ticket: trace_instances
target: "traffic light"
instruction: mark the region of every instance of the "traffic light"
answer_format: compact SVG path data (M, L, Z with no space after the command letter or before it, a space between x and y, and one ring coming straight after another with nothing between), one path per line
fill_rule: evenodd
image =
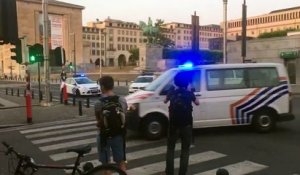
M11 53L11 58L12 60L16 60L17 63L21 64L22 62L22 50L21 41L18 39L17 38L15 45L15 47L10 49Z
M29 63L32 64L36 63L37 62L42 62L44 58L43 55L43 46L40 44L36 44L34 45L29 47Z
M55 65L57 66L61 66L65 65L66 61L65 51L64 48L60 47L58 47L54 49Z

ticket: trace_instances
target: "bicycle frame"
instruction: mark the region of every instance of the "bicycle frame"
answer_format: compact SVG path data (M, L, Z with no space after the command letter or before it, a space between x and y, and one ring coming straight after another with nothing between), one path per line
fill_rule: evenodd
M78 154L78 155L74 165L60 165L40 164L36 164L31 156L23 155L15 151L11 146L4 142L2 142L3 144L7 149L6 155L13 154L15 154L18 160L18 163L14 173L14 175L23 175L25 170L29 169L32 170L31 175L32 175L40 169L55 169L72 170L72 171L71 175L75 175L76 171L77 172L81 175L85 174L78 168L80 164L80 158L84 155Z

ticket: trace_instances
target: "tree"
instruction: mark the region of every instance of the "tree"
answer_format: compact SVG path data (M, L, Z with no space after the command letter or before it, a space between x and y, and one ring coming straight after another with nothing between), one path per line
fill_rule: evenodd
M270 32L266 32L259 35L258 38L265 38L280 37L287 36L287 33L291 31L296 31L296 29L288 29L286 30L278 31Z
M155 39L157 44L158 44L166 48L171 48L175 46L175 44L172 40L168 38L163 34L167 29L163 27L165 25L163 20L159 19L157 19L155 25L155 27L157 27L159 32L158 33Z
M132 65L136 65L136 62L139 61L139 49L137 48L133 48L129 50L129 52L131 55L129 57L129 64Z

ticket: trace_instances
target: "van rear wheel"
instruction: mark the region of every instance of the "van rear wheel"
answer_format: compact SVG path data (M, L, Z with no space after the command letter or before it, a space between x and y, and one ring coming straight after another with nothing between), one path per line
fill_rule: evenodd
M151 117L147 119L146 119L143 126L143 129L145 137L150 140L157 140L161 138L164 134L166 130L165 127L165 125L162 119L158 117Z
M276 123L272 112L266 111L260 111L254 115L253 123L252 123L256 131L260 132L261 133L265 133L269 132L275 127Z

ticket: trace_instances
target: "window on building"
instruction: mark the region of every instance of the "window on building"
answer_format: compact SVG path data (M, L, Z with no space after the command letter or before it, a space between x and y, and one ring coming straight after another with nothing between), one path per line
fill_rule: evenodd
M92 47L95 48L95 44L96 43L92 42Z
M100 43L98 42L97 44L97 48L100 48Z
M136 37L135 39L134 37L133 40L136 44L137 40Z
M110 43L111 42L113 41L113 37L111 35L109 38Z
M125 40L124 36L123 38L122 36L122 42L126 41Z
M179 36L176 38L179 40L181 40L181 37Z
M95 35L92 35L92 40L95 40Z
M90 40L90 35L87 35L87 39Z
M109 50L114 50L114 45L113 44L109 44Z
M83 34L83 39L86 39L86 34Z
M117 41L120 42L121 41L121 37L117 37Z
M131 32L130 30L130 36L134 35L133 34L132 30Z
M96 51L94 50L92 50L92 55L96 55Z
M101 55L100 54L100 50L97 50L97 56Z
M130 51L133 47L133 45L130 45Z
M104 52L105 54L104 50L101 50L101 56L104 56Z
M122 45L118 44L118 50L121 50L121 46Z
M129 50L129 45L126 45L126 50Z
M109 23L110 28L112 25L112 23Z
M138 35L137 34L135 30L134 32L134 36Z
M129 40L126 36L126 42L130 41Z
M142 43L142 39L140 37L139 42L140 43Z
M122 50L125 50L125 45L123 44L122 46Z
M130 38L130 42L133 42L132 38Z
M118 29L118 35L122 34L121 33L120 29L119 31ZM118 23L118 25L119 25L119 24Z
M126 35L129 35L129 33L130 32L126 31Z
M99 35L96 35L96 40L99 40Z

